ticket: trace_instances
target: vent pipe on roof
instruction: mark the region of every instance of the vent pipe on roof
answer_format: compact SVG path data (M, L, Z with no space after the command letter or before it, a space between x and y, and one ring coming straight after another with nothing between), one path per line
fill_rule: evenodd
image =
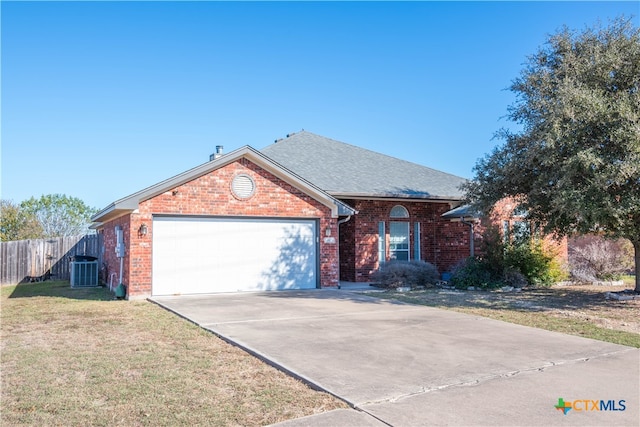
M221 145L216 145L216 149L215 153L211 154L209 158L210 161L220 158L223 154L223 148L225 148Z

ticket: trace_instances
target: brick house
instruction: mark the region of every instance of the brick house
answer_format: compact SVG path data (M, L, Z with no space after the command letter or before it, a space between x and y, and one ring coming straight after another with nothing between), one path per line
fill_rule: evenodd
M526 213L520 209L518 201L513 198L505 198L495 204L489 217L483 220L483 224L486 229L489 224L498 228L500 234L505 241L512 241L522 235L529 236L536 235L536 226L530 222ZM556 255L555 257L559 263L565 266L568 264L568 241L567 237L561 237L551 234L543 235L542 242L545 248Z
M341 281L366 282L380 263L393 259L406 260L418 259L434 263L442 273L470 254L471 242L470 222L454 214L461 204L462 194L458 187L466 180L459 177L307 132L302 130L259 151L247 146L226 154L214 154L208 162L112 203L93 217L94 226L104 237L104 259L109 277L115 276L127 287L127 297L132 299L158 295L334 287Z

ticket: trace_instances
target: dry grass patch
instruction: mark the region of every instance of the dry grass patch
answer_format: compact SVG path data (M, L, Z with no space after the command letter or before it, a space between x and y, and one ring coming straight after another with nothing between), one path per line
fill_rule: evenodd
M484 291L461 291L432 289L402 293L393 292L371 293L375 296L434 307L453 310L523 325L636 347L640 347L640 300L625 301L609 300L605 298L606 292L618 292L624 289L633 289L632 283L628 282L621 286L555 286L550 288L532 289L519 292Z
M186 321L149 302L114 301L111 294L102 288L70 289L68 282L46 282L2 288L1 335L1 425L124 425L128 426L221 425L263 425L344 407L344 403L327 394L318 392Z

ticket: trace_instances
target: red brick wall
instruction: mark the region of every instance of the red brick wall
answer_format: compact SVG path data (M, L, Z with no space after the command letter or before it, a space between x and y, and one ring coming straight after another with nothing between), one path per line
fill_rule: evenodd
M262 217L319 218L318 235L320 239L320 283L322 287L332 287L338 284L338 263L337 244L324 241L325 233L328 227L333 237L337 237L337 218L331 218L331 210L294 187L246 159L241 159L235 162L140 203L138 212L105 224L104 233L112 232L117 222L127 226L125 235L128 251L125 260L125 282L129 298L139 298L151 295L152 273L152 262L153 214L241 216ZM256 192L251 198L244 200L236 198L230 191L231 182L236 175L242 173L252 177L256 184ZM137 231L142 223L147 225L148 232L147 236L139 236ZM113 250L114 238L110 240L105 239L106 253ZM108 268L112 269L110 258Z
M386 243L386 254L389 255L389 234L390 212L394 205L403 205L409 211L410 235L410 258L414 259L415 250L414 243L414 224L419 221L421 232L420 249L421 259L437 266L440 272L448 271L455 264L470 255L470 229L467 225L442 219L441 215L451 209L449 203L352 200L343 200L360 212L350 220L340 226L340 280L364 282L369 281L370 275L379 266L378 253L378 225L380 221L385 221ZM396 221L403 219L392 219Z
M518 205L517 200L510 198L506 198L495 204L489 218L483 221L483 226L487 227L491 226L496 227L504 238L504 222L508 223L509 230L513 230L515 222L526 221L526 218L514 215L514 211ZM558 260L563 264L568 264L568 239L551 234L544 236L543 241L544 245L557 255Z
M116 236L115 227L120 226L123 230L123 237L125 242L129 242L130 226L130 215L126 215L104 224L100 231L103 236L103 262L106 266L107 274L107 284L114 288L119 284L120 272L120 258L117 257L115 252L116 242ZM128 283L129 267L128 248L126 249L123 265L123 283Z
M441 273L450 271L453 266L470 255L470 226L457 221L443 220L441 215L450 210L451 206L447 203L421 202L373 201L361 200L343 200L360 212L340 227L340 280L364 282L369 281L370 275L379 266L378 253L378 223L385 220L386 244L386 254L389 255L389 232L390 212L394 205L403 205L409 211L410 233L410 258L414 259L415 250L414 243L414 224L419 221L421 230L420 252L421 259L435 265ZM514 201L504 200L497 204L493 216L482 224L475 224L474 243L476 255L482 250L482 234L487 225L492 223L500 227L505 219L511 223L522 219L513 216ZM562 261L567 260L567 239L558 240L551 236L545 236L545 243L557 250Z
M339 225L339 246L340 280L351 281L355 281L355 268L356 258L355 241L356 219L360 214L358 214L353 216L346 222ZM355 203L351 200L344 200L350 206L355 207Z

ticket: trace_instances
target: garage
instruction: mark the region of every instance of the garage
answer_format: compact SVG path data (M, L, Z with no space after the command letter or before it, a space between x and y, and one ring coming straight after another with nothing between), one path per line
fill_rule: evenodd
M162 296L233 292L334 287L338 285L339 272L338 241L340 219L357 214L354 209L276 163L248 145L125 197L114 202L92 217L96 229L103 237L104 271L107 277L120 277L126 291L125 299L145 299L152 296Z
M319 288L317 220L312 219L163 216L153 216L152 269L152 292L153 296L198 294L226 292Z

